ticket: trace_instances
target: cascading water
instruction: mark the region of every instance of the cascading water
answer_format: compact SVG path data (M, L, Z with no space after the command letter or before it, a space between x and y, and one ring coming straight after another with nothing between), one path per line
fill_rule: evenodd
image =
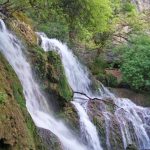
M75 136L71 134L71 133L63 123L59 120L57 120L52 116L45 98L41 93L39 87L35 81L32 75L31 67L30 66L23 54L22 49L23 48L21 44L16 37L11 34L7 29L4 22L0 19L0 52L2 52L8 61L15 71L18 76L23 87L24 94L26 101L26 105L29 112L31 116L37 127L43 128L48 130L55 134L59 139L61 143L64 150L87 150L87 148L77 141Z
M118 119L118 121L120 124L122 131L122 132L124 139L124 145L126 148L127 144L136 143L139 148L139 149L144 150L150 149L150 110L149 108L145 108L138 106L128 99L123 99L117 98L116 97L115 102L120 108L116 109L116 110L115 114ZM133 131L131 131L130 126L131 128L130 124L132 125ZM122 113L121 108L125 110ZM135 136L133 135L134 133L135 135ZM134 137L135 139L132 138Z
M121 133L122 141L124 145L124 149L126 149L127 145L132 144L136 144L139 149L142 150L149 150L150 148L150 109L138 106L132 102L128 99L119 98L109 92L109 90L102 85L100 90L99 91L99 96L92 94L91 89L91 80L89 79L89 75L87 69L83 66L81 65L77 59L73 54L67 47L66 45L62 43L55 39L48 39L45 34L39 33L38 34L41 38L42 42L41 44L42 48L46 51L53 50L57 51L61 56L65 71L66 75L70 85L74 91L82 92L88 95L88 96L101 98L103 97L104 99L110 97L111 99L118 107L115 108L115 113L113 114L116 119L116 122L119 124ZM102 148L100 145L98 137L95 126L92 124L87 114L88 109L87 106L88 100L74 99L73 103L78 112L80 118L81 130L82 133L85 139L88 141L89 147L94 150L101 150ZM111 119L109 118L109 114L108 112L104 110L103 114L105 118L106 128L106 138L107 150L111 149L109 133L110 133ZM86 97L82 97L83 99Z
M91 80L89 79L89 75L87 69L81 65L74 55L73 54L67 47L65 44L63 44L57 40L55 39L48 39L45 34L38 33L40 36L42 40L41 47L46 51L52 50L56 50L62 57L62 60L67 78L70 85L73 90L85 93L88 95L90 95L92 97L91 89L90 88L91 84ZM86 111L86 105L87 101L84 101L79 99L75 99L72 103L73 103L78 112L80 119L80 124L81 132L83 137L87 142L88 146L90 150L102 150L96 129L96 128L92 123L89 118Z
M76 138L67 128L60 120L57 120L53 117L46 100L41 93L39 87L33 78L31 68L27 62L23 54L22 49L23 48L21 44L16 37L11 34L7 29L3 21L0 19L0 50L4 55L14 69L20 80L23 87L27 108L33 119L35 123L38 127L43 128L49 130L57 136L61 142L64 150L102 150L99 140L97 132L95 127L90 120L88 114L88 110L87 106L88 100L82 100L86 98L79 96L83 99L74 99L73 103L78 112L80 119L80 124L82 136L84 143L88 146L86 147L76 140ZM69 83L73 90L78 92L82 92L86 94L91 97L97 97L101 98L110 97L113 101L118 106L115 110L114 115L120 127L124 149L130 144L135 143L140 150L150 150L150 109L141 107L136 105L128 99L118 98L108 91L108 89L102 86L102 90L99 90L99 96L95 95L91 90L91 85L92 83L89 77L87 69L79 63L77 59L64 43L63 44L57 40L53 39L48 39L45 35L40 34L42 41L42 46L45 51L52 50L56 50L62 56L62 60ZM106 130L106 139L107 149L111 150L110 135L110 128L112 124L110 114L105 110L103 110L103 114L105 118ZM75 97L79 97L76 94Z

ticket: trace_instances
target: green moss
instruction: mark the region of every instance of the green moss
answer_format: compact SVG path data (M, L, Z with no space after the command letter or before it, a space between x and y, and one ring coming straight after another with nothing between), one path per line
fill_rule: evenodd
M13 92L14 96L15 99L20 106L21 108L25 108L26 107L25 102L25 100L22 92L22 88L20 84L21 83L15 82L14 82L11 87L12 87Z
M96 116L94 117L93 118L93 122L97 129L99 137L100 137L100 139L102 147L106 147L105 148L107 147L106 142L106 136L105 123L103 119L104 118L100 118Z
M36 149L37 150L47 150L47 149L42 140L41 139L38 134L39 134L35 125L33 121L32 120L32 119L29 114L26 114L25 118L27 125L28 129L28 133L32 135L31 141L29 142L35 143Z
M4 104L7 97L6 93L0 92L0 104Z
M72 104L68 103L67 102L62 112L60 114L59 112L59 117L63 118L63 119L67 124L70 128L70 129L74 129L73 130L78 136L80 133L80 127L79 118L77 112Z
M52 79L52 81L50 82L57 83L57 88L58 92L62 98L66 101L70 101L72 98L72 92L71 88L70 88L66 77L64 71L64 67L63 69L62 63L60 57L57 53L53 51L49 51L48 54L48 62L51 64L49 69L48 72L48 77Z
M2 101L2 103L6 101L5 105L0 109L0 126L1 126L0 130L2 130L3 129L5 134L3 135L0 134L0 138L4 136L4 137L7 141L7 138L13 140L11 141L16 140L16 144L12 148L12 150L18 150L22 149L23 144L27 149L38 150L42 150L46 149L42 144L41 139L38 134L35 126L29 114L26 109L24 96L23 95L23 90L21 85L15 73L12 68L2 55L0 52L0 91L3 91L1 92L0 93L0 104ZM11 126L13 120L14 124L17 120L17 124L15 126ZM18 137L15 140L12 136L11 137L12 133L16 136ZM14 127L17 132L15 134L14 131ZM5 130L9 130L10 134L6 131ZM4 126L4 130L3 127L3 125Z
M32 44L28 44L27 40L26 42L26 46L27 52L26 52L30 62L31 62L32 69L35 77L41 88L45 93L50 101L53 105L56 105L60 108L65 105L65 102L67 102L71 100L72 98L72 92L71 88L70 88L65 75L60 56L55 52L54 51L50 51L45 53L44 50L37 45Z
M28 47L28 51L30 52L31 60L30 59L31 63L32 65L33 63L32 67L34 71L35 74L34 74L36 78L37 78L43 81L44 78L46 78L46 65L47 57L45 53L42 48L37 45L31 45L29 46Z

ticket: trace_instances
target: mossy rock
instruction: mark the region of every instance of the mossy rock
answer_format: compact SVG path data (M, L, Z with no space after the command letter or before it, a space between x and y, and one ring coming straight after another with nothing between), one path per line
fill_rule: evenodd
M126 149L127 150L138 150L138 148L133 144L129 144Z
M100 141L102 146L104 150L112 149L113 150L124 150L122 139L122 137L119 124L117 121L116 117L114 115L114 108L113 104L107 103L105 101L101 100L97 100L93 101L89 101L88 106L88 111L90 118L94 124L96 126ZM110 119L106 119L104 112L107 112L107 118L111 118ZM109 129L109 135L108 139L107 138L107 132ZM109 139L110 146L107 144L107 140Z
M68 83L61 60L60 56L54 51L50 51L45 53L40 47L36 46L30 46L29 54L28 54L31 59L32 69L33 67L34 74L41 87L46 94L52 105L59 105L55 107L57 107L61 108L66 105L65 104L65 103L71 101L73 96L72 90L71 89Z
M74 109L74 105L70 103L66 103L65 107L63 108L62 112L59 113L59 117L63 118L64 121L65 119L65 121L70 128L73 129L73 130L75 133L76 134L79 136L80 132L80 126L79 117L75 108Z
M43 50L42 48L37 45L28 45L26 52L27 56L29 56L28 59L28 61L30 61L34 75L34 76L39 82L39 78L42 83L43 81L46 77L47 67L48 63L47 65L47 56Z
M38 39L36 34L34 30L33 31L33 27L29 24L25 22L27 21L23 21L24 18L21 19L21 15L18 15L14 16L14 18L12 18L6 21L7 24L11 31L12 31L19 37L24 41L26 41L30 44L37 44L37 39Z
M12 68L5 59L0 52L0 90L2 103L0 103L0 150L1 148L5 149L18 150L23 149L28 150L26 149L39 150L44 150L46 149L42 143L42 141L38 134L35 126L29 114L26 109L24 96L23 95L22 88L20 83L17 77Z
M48 148L48 150L62 150L62 146L61 143L55 135L48 130L40 128L39 127L38 132L39 132L41 136L44 141L44 143Z
M63 68L60 56L54 51L49 51L48 54L48 62L50 62L50 63L52 67L53 68L49 68L48 70L48 74L47 74L49 78L49 76L50 74L52 78L56 80L55 81L53 80L51 80L55 82L56 81L58 84L58 91L60 95L61 96L63 97L66 102L67 100L67 102L71 100L73 95L72 92L72 91L68 83L67 79L65 75L64 68Z
M8 20L7 19L7 24L10 29L21 39L21 41L25 47L24 50L25 55L26 54L27 58L30 63L32 67L33 73L42 90L44 91L48 98L50 102L51 103L55 105L58 110L64 106L65 106L65 102L68 102L72 100L72 98L73 94L71 89L66 78L60 56L55 52L51 51L46 53L38 44L37 46L37 37L33 30L32 24L28 18L23 14L19 12L15 12L17 13L13 14L13 18Z
M7 98L7 94L3 92L0 92L0 104L4 104L5 103Z

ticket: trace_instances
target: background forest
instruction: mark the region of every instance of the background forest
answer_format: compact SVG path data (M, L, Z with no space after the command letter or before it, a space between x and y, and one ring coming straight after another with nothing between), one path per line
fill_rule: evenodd
M17 17L32 25L35 30L44 32L51 38L56 38L64 42L67 42L70 47L75 50L75 53L79 53L79 56L82 56L96 78L108 86L119 87L127 87L136 90L150 90L150 67L149 63L150 51L150 45L149 28L150 24L149 11L146 9L141 10L138 4L135 4L129 0L124 1L116 0L90 0L92 1L84 0L18 0L0 0L0 10L8 17ZM119 71L119 75L113 75L117 72Z

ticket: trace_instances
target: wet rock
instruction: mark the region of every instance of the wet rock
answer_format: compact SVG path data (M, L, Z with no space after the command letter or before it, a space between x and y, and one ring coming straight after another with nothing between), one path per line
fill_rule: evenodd
M61 143L57 137L52 133L48 130L40 128L39 127L38 131L40 135L43 140L44 144L46 144L48 148L48 150L63 150L61 144Z
M37 147L41 147L41 149L40 150L45 150L46 148L42 144L41 139L38 134L36 130L36 128L33 122L32 121L30 116L26 109L25 101L21 85L16 75L9 64L8 63L0 53L0 99L4 101L0 104L0 149L9 150L9 149L14 150L22 150L20 149L28 150L30 149L35 150L39 150L39 148Z
M143 92L139 93L138 91L138 93L128 89L122 88L110 88L110 91L114 93L116 95L120 97L125 98L131 99L134 103L140 106L149 107L150 107L150 94L145 92L144 94L144 92L142 93Z
M134 5L135 3L135 5L140 12L142 12L142 11L150 9L150 1L148 0L131 0Z
M38 46L34 45L30 45L28 49L27 53L29 60L31 63L34 75L37 81L41 86L42 89L45 93L49 100L49 103L54 107L50 109L52 109L55 111L60 111L64 107L66 102L70 102L72 99L73 94L71 89L68 83L61 60L60 56L54 51L44 52L44 50Z
M119 124L116 117L115 118L114 111L115 109L113 101L110 99L106 99L103 101L104 100L99 100L89 101L88 104L88 112L91 119L95 125L97 129L99 135L100 141L101 139L101 144L104 149L105 150L111 149L112 150L122 150L124 149L123 146L122 138ZM108 103L104 101L108 101L110 103Z
M64 119L62 120L66 120L65 121L70 128L71 130L72 128L73 132L75 132L75 134L79 136L80 134L80 126L79 117L75 108L74 109L74 105L69 103L66 103L65 108L64 106L62 113L61 111L60 117Z
M136 146L133 144L129 144L126 149L127 150L138 150Z

